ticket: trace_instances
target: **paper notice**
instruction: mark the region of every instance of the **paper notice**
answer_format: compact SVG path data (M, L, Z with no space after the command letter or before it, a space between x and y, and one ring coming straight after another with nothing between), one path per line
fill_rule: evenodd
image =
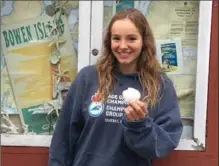
M158 40L156 41L157 51L157 56L161 66L167 74L181 74L183 71L183 64L182 51L181 40Z

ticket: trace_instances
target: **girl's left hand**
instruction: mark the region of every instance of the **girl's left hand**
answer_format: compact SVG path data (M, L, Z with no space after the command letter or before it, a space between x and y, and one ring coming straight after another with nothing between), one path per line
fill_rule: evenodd
M127 120L131 122L145 119L145 118L147 114L146 104L143 102L139 100L135 100L137 101L133 101L128 103L128 107L124 109L126 110L123 111L125 111Z

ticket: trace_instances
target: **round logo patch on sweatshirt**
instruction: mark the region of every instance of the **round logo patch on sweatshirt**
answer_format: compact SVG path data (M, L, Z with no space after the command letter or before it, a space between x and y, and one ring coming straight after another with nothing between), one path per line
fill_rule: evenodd
M97 117L101 115L102 114L104 109L104 105L102 101L103 101L103 99L98 93L94 93L96 94L92 96L91 99L92 101L89 107L89 115L93 117Z
M89 107L89 112L90 116L95 117L96 117L100 116L103 112L104 108L102 103L98 103L92 102Z

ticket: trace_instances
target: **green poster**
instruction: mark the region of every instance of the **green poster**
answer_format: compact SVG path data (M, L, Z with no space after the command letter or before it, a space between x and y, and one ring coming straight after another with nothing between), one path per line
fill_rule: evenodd
M123 0L120 0L116 1L116 13L122 10L130 8L134 8L135 1Z
M45 106L41 105L31 107L22 109L24 123L27 125L28 125L28 130L29 132L33 132L37 134L45 134L47 133L52 134L52 133L54 130L54 124L57 118L57 117L54 113L48 114L45 111Z

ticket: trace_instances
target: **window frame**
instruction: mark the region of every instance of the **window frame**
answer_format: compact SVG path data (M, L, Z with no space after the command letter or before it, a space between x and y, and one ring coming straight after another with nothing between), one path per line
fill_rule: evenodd
M78 58L78 71L79 71L84 67L90 64L90 29L91 19L90 15L91 9L91 1L79 1L79 22L78 43L78 56L79 54ZM15 134L11 134L1 133L1 145L4 146L23 146L44 147L49 147L50 145L51 140L52 136L50 135L33 135Z
M210 53L210 45L211 29L212 7L212 1L199 1L199 16L198 35L197 58L196 81L195 100L194 119L193 132L192 139L181 139L178 146L175 150L188 150L201 151L205 150L206 146L206 132L207 108L208 86L209 65ZM104 1L97 1L99 2L92 1L92 16L94 16L91 22L91 50L95 48L96 49L101 50L102 39L102 35L103 29ZM91 56L91 64L95 63L98 56ZM134 6L138 6L137 0ZM97 36L93 35L97 34Z
M209 66L210 52L211 23L212 13L212 1L200 1L199 14L198 39L197 58L196 81L195 103L194 118L194 126L193 139L181 139L179 144L176 150L190 150L201 151L205 150L206 146L206 131L207 109L208 87ZM79 35L78 56L78 71L84 67L90 64L94 64L99 56L99 53L97 56L93 56L91 50L96 49L101 51L102 37L103 25L103 1L79 1ZM51 141L52 135L17 135L5 134L1 133L1 146L22 146L45 147L49 147Z

